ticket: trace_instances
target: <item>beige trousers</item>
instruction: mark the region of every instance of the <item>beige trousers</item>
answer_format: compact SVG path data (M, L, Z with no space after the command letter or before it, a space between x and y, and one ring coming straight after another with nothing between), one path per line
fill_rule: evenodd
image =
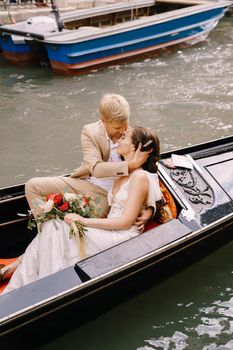
M91 196L94 198L98 197L100 199L100 203L98 204L98 208L101 209L100 216L102 217L106 217L108 213L109 209L107 198L107 191L98 186L91 183L87 179L74 178L61 176L57 177L39 177L33 178L28 181L25 186L25 194L28 202L31 209L35 206L37 198L42 198L49 194L53 193L57 193L65 191L82 194L87 196Z

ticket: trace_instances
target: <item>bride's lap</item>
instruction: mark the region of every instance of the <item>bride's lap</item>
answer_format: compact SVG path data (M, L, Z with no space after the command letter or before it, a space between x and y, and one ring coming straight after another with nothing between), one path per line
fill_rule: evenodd
M138 235L137 231L135 230L106 230L102 229L88 228L88 229L85 235L85 243L88 256L95 254L127 240Z
M13 275L9 283L4 292L8 292L15 289L56 272L69 266L80 260L79 254L75 238L71 239L69 237L69 231L70 227L63 221L51 220L43 224L41 233L39 232L27 248L25 252L21 263Z

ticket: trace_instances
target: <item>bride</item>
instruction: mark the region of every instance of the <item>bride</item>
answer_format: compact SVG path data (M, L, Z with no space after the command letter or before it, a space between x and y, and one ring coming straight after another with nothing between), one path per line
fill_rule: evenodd
M113 185L112 191L108 194L108 198L111 208L107 218L85 218L73 213L67 214L64 221L51 220L43 224L42 231L38 233L26 250L23 256L22 263L18 266L3 294L9 292L17 288L65 268L86 257L88 257L140 234L140 232L134 224L140 212L145 206L148 196L152 191L156 200L160 200L162 196L160 191L157 170L157 162L159 159L159 140L156 135L146 128L142 127L136 127L127 130L125 135L118 142L117 152L126 160L132 159L135 149L139 148L146 151L151 150L148 158L141 168L136 169L128 176L116 178ZM84 237L79 240L77 237L69 238L70 223L79 221L87 230Z

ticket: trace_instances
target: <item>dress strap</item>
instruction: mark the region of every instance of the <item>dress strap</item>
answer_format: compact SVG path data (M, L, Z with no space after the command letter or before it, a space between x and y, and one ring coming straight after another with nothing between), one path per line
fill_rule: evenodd
M163 196L160 188L158 174L146 172L148 179L149 183L149 187L148 194L150 194L152 192L154 195L155 202L156 202L162 199Z

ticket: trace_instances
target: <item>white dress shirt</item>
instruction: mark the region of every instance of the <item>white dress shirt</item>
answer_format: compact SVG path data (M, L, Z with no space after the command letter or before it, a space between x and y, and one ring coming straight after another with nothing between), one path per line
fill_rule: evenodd
M108 192L110 192L112 188L115 177L96 178L97 177L91 176L88 179L88 181L92 182L94 184L99 186ZM108 136L108 139L110 147L110 155L108 161L109 162L117 162L121 161L121 159L120 155L116 152L116 148L118 145L119 144L114 144L110 138Z

